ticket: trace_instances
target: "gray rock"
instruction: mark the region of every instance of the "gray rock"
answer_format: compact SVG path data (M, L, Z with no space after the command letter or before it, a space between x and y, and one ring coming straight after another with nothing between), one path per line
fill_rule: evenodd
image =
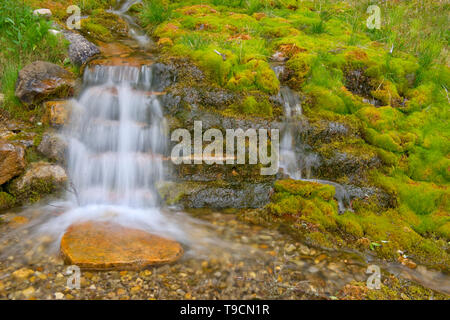
M220 184L208 182L207 183L193 182L186 183L168 182L163 182L158 185L158 191L165 202L170 205L177 205L186 208L213 208L217 209L230 208L260 208L268 203L272 189L272 183L246 183L234 184L228 183Z
M67 143L62 135L56 133L52 131L49 131L44 133L42 140L38 147L38 151L48 158L56 161L60 163L65 163L65 157L67 149Z
M48 19L52 16L52 13L50 9L40 8L42 9L37 9L33 11L33 15L38 16L44 17Z
M100 50L96 46L81 35L73 31L65 30L62 32L64 36L70 43L68 51L70 60L75 64L79 66L84 65L90 59L94 56L100 53Z
M76 84L74 75L70 72L53 63L41 61L35 61L21 69L19 72L18 79L16 84L15 95L26 105L38 103L49 97L58 98L64 98L73 95L74 89Z

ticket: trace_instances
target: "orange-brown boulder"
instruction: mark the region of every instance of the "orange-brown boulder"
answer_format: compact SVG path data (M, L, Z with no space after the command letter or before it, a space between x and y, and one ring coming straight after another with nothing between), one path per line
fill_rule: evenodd
M26 164L25 159L25 151L23 147L13 144L3 140L0 140L0 185L8 181L23 172Z
M124 227L116 224L105 222L88 222L72 225L66 232L61 241L61 252L66 263L76 265L84 269L103 270L139 270L151 265L155 265L174 262L182 256L183 250L180 244L172 240L166 239L146 232L141 230Z

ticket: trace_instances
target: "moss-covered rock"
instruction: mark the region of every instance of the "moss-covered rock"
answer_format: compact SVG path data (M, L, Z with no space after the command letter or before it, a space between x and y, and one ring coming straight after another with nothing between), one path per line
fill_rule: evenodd
M118 16L114 14L101 9L93 11L91 16L85 19L81 20L81 32L87 37L94 40L99 40L105 42L110 42L119 38L127 36L128 30L128 25L123 19Z
M44 162L37 162L30 165L23 175L11 182L8 188L10 193L17 199L17 203L33 203L38 201L48 195L62 190L67 182L68 178L65 171L62 167Z

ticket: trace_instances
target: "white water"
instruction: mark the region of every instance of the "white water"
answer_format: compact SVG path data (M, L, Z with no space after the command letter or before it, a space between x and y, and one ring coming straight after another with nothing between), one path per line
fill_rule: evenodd
M350 203L350 196L343 186L335 182L317 179L313 179L313 170L320 165L320 156L308 149L306 145L300 141L296 141L296 135L300 134L302 128L300 124L302 113L301 100L297 93L286 86L281 86L279 95L283 104L285 118L280 147L280 167L286 175L293 179L314 182L331 185L335 187L335 197L338 203L339 212L342 213L347 210L351 210ZM278 78L283 70L283 66L274 66L274 71Z
M60 239L65 231L71 224L91 220L110 221L129 227L137 228L188 242L180 223L160 211L155 183L164 179L164 156L167 146L168 131L160 103L152 93L152 66L133 67L129 66L97 66L86 69L84 75L84 89L74 104L70 122L63 133L68 141L68 151L67 162L72 191L67 194L67 201L62 204L66 209L64 213L45 222L40 226L39 231L54 235L56 239Z
M148 36L145 31L140 28L133 17L129 16L127 13L131 6L135 4L142 3L142 0L124 0L119 2L119 8L116 10L112 10L112 12L118 15L122 18L128 23L129 31L129 36L136 41L137 41L139 45L143 48L148 48L152 44L152 40Z

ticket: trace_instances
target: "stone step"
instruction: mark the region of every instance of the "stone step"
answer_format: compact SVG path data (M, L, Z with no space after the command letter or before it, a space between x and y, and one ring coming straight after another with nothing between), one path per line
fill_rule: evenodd
M169 161L172 159L171 158L158 153L144 152L131 152L129 153L125 153L126 157L130 157L132 159L136 159L136 161L141 162L145 162L145 161L149 162L154 161ZM110 151L91 155L90 159L115 159L121 156L118 152L114 152Z
M116 96L118 95L118 91L117 87L106 87L102 85L98 86L92 87L88 90L95 90L99 96L101 93L106 93L111 95ZM139 90L138 88L133 88L132 87L131 92L136 95L149 96L147 97L154 96L160 96L168 94L164 91Z
M61 252L66 264L72 265L76 265L83 269L100 270L140 270L148 266L176 262L183 254L183 248L178 242L161 237L141 230L124 227L120 225L108 222L96 222L92 221L73 225L68 228L61 241Z

